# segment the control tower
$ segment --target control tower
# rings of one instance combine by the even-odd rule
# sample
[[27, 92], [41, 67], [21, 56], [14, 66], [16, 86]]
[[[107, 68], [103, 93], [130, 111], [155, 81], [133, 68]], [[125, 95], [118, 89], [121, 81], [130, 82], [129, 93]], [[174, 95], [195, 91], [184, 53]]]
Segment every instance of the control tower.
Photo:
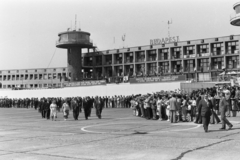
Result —
[[69, 76], [71, 79], [70, 81], [81, 81], [82, 79], [82, 49], [86, 48], [89, 50], [90, 48], [94, 48], [93, 45], [93, 44], [90, 39], [90, 33], [86, 32], [73, 30], [73, 31], [62, 32], [58, 34], [59, 38], [56, 44], [56, 47], [59, 48], [67, 49], [67, 58], [68, 68], [68, 72], [71, 73]]
[[236, 26], [240, 26], [240, 2], [235, 3], [233, 6], [234, 11], [235, 9], [235, 13], [233, 14], [231, 14], [230, 19], [230, 24]]

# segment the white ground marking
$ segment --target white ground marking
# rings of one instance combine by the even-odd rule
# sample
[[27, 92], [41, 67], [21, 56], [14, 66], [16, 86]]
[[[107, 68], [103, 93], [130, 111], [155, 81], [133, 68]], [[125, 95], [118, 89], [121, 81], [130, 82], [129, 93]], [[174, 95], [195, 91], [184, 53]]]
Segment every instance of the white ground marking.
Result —
[[[102, 132], [87, 130], [87, 128], [90, 128], [98, 126], [111, 125], [124, 124], [135, 123], [137, 122], [126, 122], [124, 123], [109, 123], [101, 124], [93, 125], [85, 126], [81, 128], [81, 131], [85, 132], [94, 133], [98, 133], [102, 134], [107, 133], [117, 133], [115, 132]], [[202, 125], [200, 124], [189, 123], [189, 125], [196, 125], [195, 127], [184, 129], [176, 130], [172, 130], [156, 131], [149, 132], [147, 133], [153, 134], [165, 132], [170, 132], [183, 131], [195, 129], [200, 127]], [[179, 123], [180, 126], [181, 125], [187, 125], [186, 123], [182, 124], [183, 123]], [[174, 125], [178, 125], [178, 124], [173, 124]]]

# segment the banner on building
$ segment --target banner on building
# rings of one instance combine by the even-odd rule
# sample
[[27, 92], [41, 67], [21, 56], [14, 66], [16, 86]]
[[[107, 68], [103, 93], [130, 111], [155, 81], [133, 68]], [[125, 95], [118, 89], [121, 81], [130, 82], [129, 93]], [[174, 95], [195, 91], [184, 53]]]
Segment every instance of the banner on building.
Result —
[[130, 83], [147, 83], [160, 82], [164, 82], [179, 81], [184, 81], [186, 80], [186, 76], [184, 75], [174, 75], [172, 76], [168, 76], [152, 77], [144, 77], [134, 78], [130, 78]]
[[91, 81], [87, 81], [75, 82], [64, 83], [64, 86], [67, 87], [72, 87], [85, 86], [89, 86], [102, 85], [106, 85], [106, 80], [95, 80]]

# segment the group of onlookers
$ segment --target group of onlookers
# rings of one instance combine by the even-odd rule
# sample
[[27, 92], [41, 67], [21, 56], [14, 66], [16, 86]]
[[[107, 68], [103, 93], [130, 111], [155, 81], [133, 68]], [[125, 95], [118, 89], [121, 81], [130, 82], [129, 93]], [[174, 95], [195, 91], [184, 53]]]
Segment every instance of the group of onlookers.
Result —
[[[157, 120], [157, 119], [162, 121], [164, 120], [171, 121], [171, 123], [184, 122], [193, 122], [201, 124], [202, 123], [206, 132], [208, 132], [208, 125], [209, 123], [213, 124], [222, 122], [222, 129], [226, 129], [225, 125], [228, 124], [230, 130], [232, 128], [232, 124], [228, 121], [226, 117], [236, 117], [238, 111], [240, 111], [240, 88], [235, 86], [235, 87], [224, 86], [223, 88], [217, 87], [195, 90], [190, 93], [176, 92], [159, 92], [151, 94], [141, 95], [135, 95], [131, 101], [131, 106], [133, 110], [133, 115], [148, 119]], [[218, 117], [220, 115], [222, 120]]]

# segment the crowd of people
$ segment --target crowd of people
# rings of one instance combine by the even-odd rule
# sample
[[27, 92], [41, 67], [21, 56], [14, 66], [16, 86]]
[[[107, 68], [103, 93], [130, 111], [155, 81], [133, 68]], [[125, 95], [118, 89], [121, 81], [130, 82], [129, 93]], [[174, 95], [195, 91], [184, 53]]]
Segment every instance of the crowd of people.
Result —
[[[164, 91], [142, 95], [141, 94], [137, 95], [125, 96], [83, 97], [55, 98], [34, 98], [16, 99], [6, 98], [0, 99], [0, 107], [32, 108], [38, 109], [42, 116], [42, 118], [56, 120], [58, 111], [62, 111], [64, 114], [64, 120], [68, 120], [69, 111], [72, 110], [74, 119], [78, 120], [79, 113], [81, 113], [83, 109], [86, 121], [91, 114], [92, 108], [95, 108], [97, 117], [101, 120], [101, 115], [103, 108], [132, 108], [134, 116], [145, 118], [148, 120], [153, 119], [151, 120], [170, 121], [171, 123], [184, 122], [194, 122], [203, 125], [205, 132], [208, 132], [208, 127], [209, 123], [213, 124], [222, 122], [222, 126], [220, 129], [226, 130], [226, 123], [230, 130], [234, 126], [226, 118], [231, 116], [235, 117], [240, 109], [240, 87], [234, 86], [235, 87], [225, 86], [222, 87], [216, 87], [196, 90], [188, 93], [178, 90], [168, 92]], [[217, 116], [221, 115], [221, 119]]]
[[[131, 105], [133, 109], [133, 115], [148, 119], [157, 120], [163, 121], [164, 120], [170, 121], [171, 123], [184, 122], [192, 122], [200, 124], [203, 124], [204, 130], [206, 132], [208, 132], [208, 127], [209, 123], [213, 124], [222, 123], [221, 131], [226, 129], [226, 123], [230, 130], [233, 126], [227, 119], [229, 116], [236, 117], [238, 111], [240, 111], [240, 87], [234, 86], [235, 87], [225, 86], [221, 87], [217, 87], [202, 89], [195, 90], [190, 93], [178, 92], [164, 92], [164, 91], [151, 94], [141, 95], [135, 95], [131, 101]], [[221, 119], [217, 116], [220, 115]]]

